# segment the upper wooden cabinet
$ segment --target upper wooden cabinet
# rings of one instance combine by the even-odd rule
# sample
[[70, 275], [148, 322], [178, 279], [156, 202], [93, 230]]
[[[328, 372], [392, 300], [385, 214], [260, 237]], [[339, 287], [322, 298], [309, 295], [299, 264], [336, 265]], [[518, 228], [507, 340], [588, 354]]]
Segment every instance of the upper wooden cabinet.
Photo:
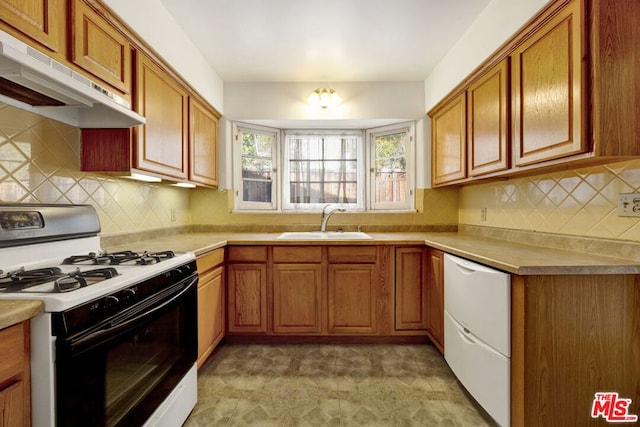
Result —
[[431, 112], [432, 122], [432, 179], [434, 186], [465, 178], [466, 174], [466, 94], [464, 92]]
[[135, 110], [146, 118], [146, 124], [134, 128], [134, 164], [138, 169], [171, 177], [185, 181], [188, 177], [188, 93], [183, 87], [157, 64], [138, 50], [136, 53]]
[[514, 157], [515, 165], [519, 166], [585, 152], [587, 147], [582, 117], [583, 113], [583, 95], [586, 82], [583, 36], [583, 8], [578, 0], [573, 2], [516, 48], [511, 55], [512, 66], [513, 135]]
[[[9, 25], [9, 30], [14, 30], [34, 41], [53, 53], [65, 52], [66, 34], [66, 0], [0, 0], [0, 20]], [[2, 29], [8, 29], [4, 25]]]
[[189, 102], [189, 180], [201, 184], [214, 187], [218, 185], [218, 125], [219, 115], [204, 103], [191, 96]]
[[[469, 183], [479, 179], [531, 174], [617, 161], [640, 155], [640, 122], [637, 118], [640, 107], [640, 87], [632, 76], [640, 75], [640, 55], [634, 55], [640, 40], [637, 24], [640, 20], [640, 2], [609, 0], [557, 0], [548, 3], [538, 14], [428, 113], [432, 119], [432, 177], [434, 186]], [[469, 144], [466, 153], [456, 144], [466, 137]], [[467, 120], [467, 135], [462, 135], [458, 121]], [[465, 115], [462, 111], [462, 97], [466, 98]], [[506, 109], [502, 104], [506, 95]]]
[[128, 39], [94, 10], [81, 0], [72, 0], [71, 5], [71, 45], [70, 54], [72, 62], [86, 71], [117, 89], [124, 98], [130, 100], [132, 67], [131, 56], [131, 47]]
[[507, 169], [509, 165], [508, 115], [509, 101], [509, 91], [508, 60], [505, 59], [471, 85], [467, 90], [467, 120], [468, 164], [469, 176], [475, 176]]

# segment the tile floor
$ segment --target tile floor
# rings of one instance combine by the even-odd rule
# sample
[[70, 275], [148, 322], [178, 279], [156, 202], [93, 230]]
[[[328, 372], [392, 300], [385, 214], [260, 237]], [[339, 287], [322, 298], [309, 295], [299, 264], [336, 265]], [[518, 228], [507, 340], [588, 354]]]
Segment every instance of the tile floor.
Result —
[[232, 345], [224, 344], [216, 351], [199, 371], [198, 402], [184, 427], [225, 426], [415, 426], [494, 426], [493, 422], [466, 393], [435, 348], [429, 345], [320, 345], [312, 344], [290, 345]]

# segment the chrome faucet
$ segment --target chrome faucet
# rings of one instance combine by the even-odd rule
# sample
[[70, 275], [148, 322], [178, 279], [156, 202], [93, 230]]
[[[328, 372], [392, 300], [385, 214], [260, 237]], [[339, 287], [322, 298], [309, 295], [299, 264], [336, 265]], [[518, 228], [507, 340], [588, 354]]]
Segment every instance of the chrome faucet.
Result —
[[323, 211], [322, 209], [321, 224], [321, 232], [326, 232], [326, 226], [329, 219], [334, 213], [339, 212], [346, 212], [346, 209], [341, 207], [334, 207], [327, 212], [327, 207], [328, 209], [331, 205], [327, 204], [329, 205], [324, 206]]

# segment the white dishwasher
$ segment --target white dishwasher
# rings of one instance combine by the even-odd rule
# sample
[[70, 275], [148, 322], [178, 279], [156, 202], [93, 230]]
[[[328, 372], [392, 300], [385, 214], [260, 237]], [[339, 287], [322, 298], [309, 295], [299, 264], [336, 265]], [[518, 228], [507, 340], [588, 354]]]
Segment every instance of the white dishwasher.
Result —
[[444, 268], [445, 308], [445, 359], [458, 379], [483, 408], [502, 426], [508, 426], [510, 417], [510, 331], [511, 291], [510, 274], [445, 253]]

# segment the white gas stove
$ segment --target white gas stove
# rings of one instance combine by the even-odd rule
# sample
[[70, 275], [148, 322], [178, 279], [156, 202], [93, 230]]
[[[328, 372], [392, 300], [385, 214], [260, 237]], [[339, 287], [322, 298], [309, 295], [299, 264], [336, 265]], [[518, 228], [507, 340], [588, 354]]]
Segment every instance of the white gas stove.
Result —
[[197, 303], [196, 296], [198, 277], [193, 253], [120, 251], [108, 253], [101, 250], [99, 237], [100, 225], [95, 209], [88, 205], [52, 205], [0, 204], [0, 299], [26, 299], [43, 301], [45, 313], [31, 320], [32, 422], [35, 427], [71, 426], [84, 425], [89, 418], [95, 426], [178, 425], [184, 421], [195, 404], [197, 390], [195, 361], [197, 349]]

